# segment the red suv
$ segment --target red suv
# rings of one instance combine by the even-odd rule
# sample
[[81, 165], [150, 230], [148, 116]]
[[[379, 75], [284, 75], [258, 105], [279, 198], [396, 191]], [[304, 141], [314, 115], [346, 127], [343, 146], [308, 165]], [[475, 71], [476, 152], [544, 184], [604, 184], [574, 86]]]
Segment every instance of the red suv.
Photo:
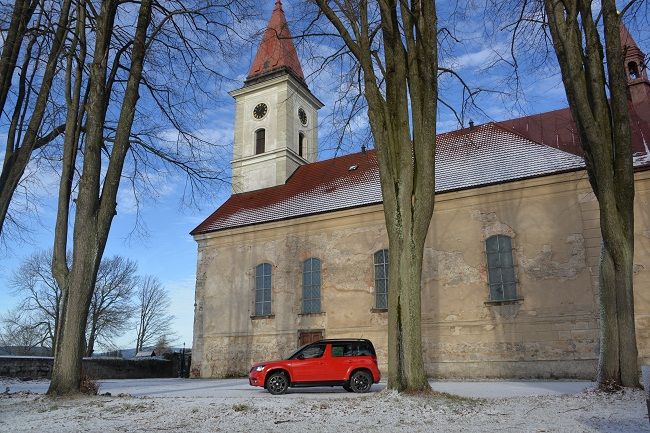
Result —
[[373, 383], [379, 382], [380, 377], [375, 350], [371, 342], [366, 339], [328, 339], [311, 343], [300, 348], [286, 360], [263, 362], [253, 365], [249, 373], [249, 385], [266, 388], [271, 394], [276, 395], [285, 393], [289, 387], [334, 386], [341, 386], [348, 391], [361, 393], [369, 391]]

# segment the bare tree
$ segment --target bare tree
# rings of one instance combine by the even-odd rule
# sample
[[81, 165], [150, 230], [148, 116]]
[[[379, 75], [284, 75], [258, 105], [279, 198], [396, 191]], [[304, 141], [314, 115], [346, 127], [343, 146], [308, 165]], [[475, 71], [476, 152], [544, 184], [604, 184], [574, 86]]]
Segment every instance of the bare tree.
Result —
[[156, 341], [154, 347], [154, 351], [156, 356], [161, 356], [168, 353], [171, 353], [172, 349], [170, 345], [170, 342], [166, 334], [161, 334]]
[[51, 260], [51, 252], [43, 250], [34, 253], [27, 257], [14, 272], [10, 284], [16, 295], [20, 297], [19, 310], [23, 313], [21, 322], [26, 327], [37, 330], [44, 345], [54, 350], [56, 343], [56, 331], [61, 315], [62, 290], [50, 272]]
[[153, 344], [162, 338], [166, 339], [169, 332], [173, 316], [168, 313], [170, 305], [170, 299], [167, 291], [157, 278], [149, 276], [143, 278], [138, 288], [137, 299], [137, 310], [138, 316], [136, 346], [136, 352], [142, 351], [143, 347]]
[[[615, 0], [602, 0], [598, 16], [593, 16], [593, 2], [584, 0], [563, 1], [544, 0], [544, 8], [572, 114], [578, 128], [590, 183], [599, 203], [602, 244], [599, 280], [599, 290], [601, 329], [598, 381], [601, 386], [616, 384], [624, 386], [639, 386], [638, 357], [635, 332], [633, 295], [634, 217], [634, 177], [627, 89], [620, 35], [621, 23]], [[602, 25], [598, 22], [602, 15]]]
[[[5, 42], [0, 57], [0, 109], [8, 116], [7, 135], [2, 170], [0, 174], [0, 235], [2, 232], [12, 198], [35, 151], [52, 142], [64, 131], [65, 124], [56, 124], [56, 115], [51, 109], [52, 86], [59, 69], [60, 54], [64, 46], [68, 32], [69, 14], [72, 0], [47, 2], [36, 0], [18, 0], [11, 9], [11, 18]], [[17, 83], [13, 85], [13, 77], [16, 71], [17, 61], [21, 53], [23, 58], [17, 70]], [[6, 107], [8, 101], [13, 105], [10, 109]], [[2, 10], [10, 12], [6, 6]]]
[[334, 27], [359, 65], [362, 78], [361, 84], [368, 107], [368, 116], [378, 156], [385, 217], [390, 249], [388, 311], [388, 387], [400, 390], [419, 391], [429, 389], [422, 356], [421, 323], [421, 277], [424, 245], [433, 211], [435, 186], [434, 165], [436, 130], [438, 58], [436, 9], [434, 2], [403, 1], [399, 2], [391, 0], [348, 2], [336, 0], [316, 0], [316, 4]]
[[[99, 265], [117, 209], [118, 190], [124, 178], [133, 185], [140, 181], [154, 191], [163, 167], [171, 166], [185, 174], [190, 189], [200, 188], [205, 181], [219, 179], [203, 150], [210, 148], [209, 143], [187, 129], [181, 120], [188, 101], [197, 101], [196, 96], [204, 89], [206, 76], [217, 76], [207, 62], [219, 53], [214, 44], [224, 46], [231, 35], [230, 21], [240, 18], [242, 0], [170, 1], [141, 0], [135, 4], [113, 0], [102, 0], [98, 8], [89, 0], [79, 0], [75, 11], [76, 23], [72, 47], [68, 52], [65, 75], [67, 108], [62, 173], [59, 193], [53, 264], [53, 273], [63, 291], [63, 312], [49, 395], [77, 393], [79, 389], [83, 334]], [[159, 125], [162, 117], [177, 139], [165, 140], [158, 128], [146, 128], [146, 124]], [[164, 75], [175, 76], [178, 71], [187, 71], [185, 93], [179, 91], [178, 80], [165, 82]], [[73, 208], [72, 263], [67, 264], [63, 256], [68, 248], [68, 232]], [[145, 67], [145, 56], [152, 66], [167, 59], [163, 71]], [[141, 96], [149, 104], [137, 104]], [[204, 87], [190, 87], [201, 81]], [[75, 207], [71, 203], [75, 191]]]
[[138, 279], [136, 275], [137, 267], [135, 262], [119, 256], [115, 256], [101, 260], [94, 291], [91, 301], [86, 331], [87, 339], [85, 356], [89, 357], [93, 354], [96, 341], [102, 342], [104, 347], [109, 347], [113, 338], [120, 336], [127, 329], [133, 314], [132, 299]]
[[43, 347], [48, 347], [46, 334], [43, 328], [45, 327], [44, 323], [34, 319], [33, 314], [24, 311], [19, 307], [5, 313], [0, 319], [1, 326], [0, 331], [0, 346], [11, 347], [16, 355], [34, 355], [34, 348]]
[[[550, 58], [557, 59], [572, 116], [577, 128], [590, 184], [599, 204], [602, 244], [599, 271], [600, 349], [597, 381], [601, 387], [620, 386], [638, 386], [638, 357], [634, 319], [633, 290], [634, 223], [634, 176], [628, 94], [620, 29], [625, 11], [638, 11], [642, 2], [629, 1], [618, 14], [615, 0], [604, 0], [598, 3], [587, 0], [533, 0], [507, 3], [495, 2], [496, 7], [503, 11], [509, 21], [505, 27], [512, 30], [511, 49], [516, 79], [519, 75], [519, 68], [525, 67], [523, 58], [532, 52], [538, 66]], [[527, 54], [515, 54], [518, 50]]]
[[[54, 349], [56, 345], [56, 331], [61, 315], [62, 291], [51, 272], [52, 251], [39, 251], [27, 257], [13, 275], [11, 286], [21, 298], [16, 314], [11, 314], [5, 319], [12, 322], [12, 328], [32, 332], [38, 335], [39, 344]], [[135, 262], [119, 256], [103, 259], [100, 265], [97, 279], [91, 301], [90, 310], [86, 327], [86, 338], [84, 342], [86, 349], [86, 356], [91, 356], [97, 341], [108, 347], [114, 337], [119, 336], [128, 326], [133, 315], [132, 297], [137, 280], [136, 274], [137, 268]]]

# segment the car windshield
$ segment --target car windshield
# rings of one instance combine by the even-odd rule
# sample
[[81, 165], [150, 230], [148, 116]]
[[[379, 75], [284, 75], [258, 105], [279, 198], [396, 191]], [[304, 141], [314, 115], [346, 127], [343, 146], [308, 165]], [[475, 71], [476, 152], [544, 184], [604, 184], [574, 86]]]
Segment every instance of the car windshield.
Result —
[[290, 359], [307, 359], [318, 358], [322, 357], [325, 351], [325, 343], [313, 343], [302, 347], [302, 348], [293, 354]]
[[297, 356], [297, 354], [307, 346], [309, 345], [307, 344], [304, 345], [300, 347], [287, 358], [288, 360], [290, 359], [294, 359], [295, 356]]

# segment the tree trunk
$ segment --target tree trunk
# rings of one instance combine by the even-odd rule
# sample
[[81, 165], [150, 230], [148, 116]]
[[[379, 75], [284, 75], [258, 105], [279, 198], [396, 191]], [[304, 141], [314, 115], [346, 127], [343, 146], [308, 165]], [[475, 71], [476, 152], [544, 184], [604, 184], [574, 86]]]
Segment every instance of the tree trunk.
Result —
[[415, 391], [424, 391], [430, 389], [424, 369], [422, 353], [421, 324], [421, 283], [423, 248], [425, 244], [418, 239], [407, 239], [399, 237], [390, 241], [389, 260], [388, 323], [388, 339], [389, 343], [388, 352], [389, 367], [388, 376], [388, 387], [392, 389]]
[[86, 260], [80, 261], [70, 274], [69, 281], [69, 288], [83, 288], [75, 290], [68, 290], [68, 300], [61, 327], [62, 332], [57, 344], [50, 386], [48, 390], [48, 395], [65, 395], [79, 392], [81, 373], [83, 348], [85, 344], [85, 330], [88, 311], [91, 296], [94, 285], [92, 269], [87, 269], [93, 266], [92, 259], [93, 255], [90, 251]]
[[435, 2], [381, 0], [377, 3], [381, 18], [383, 65], [373, 37], [376, 31], [369, 23], [374, 20], [367, 1], [358, 2], [358, 7], [347, 8], [336, 3], [341, 9], [341, 16], [334, 11], [327, 0], [317, 0], [317, 4], [336, 29], [358, 62], [363, 73], [364, 94], [368, 104], [368, 117], [378, 157], [385, 218], [389, 241], [388, 334], [388, 388], [417, 392], [430, 389], [424, 369], [421, 335], [421, 276], [424, 245], [433, 212], [435, 191], [435, 164], [438, 60], [437, 55], [437, 22]]
[[599, 293], [600, 329], [600, 347], [597, 380], [599, 384], [618, 383], [620, 367], [619, 354], [618, 328], [616, 298], [616, 289], [614, 264], [610, 255], [602, 244], [599, 271]]
[[[632, 162], [631, 135], [627, 90], [620, 36], [620, 20], [614, 0], [601, 1], [602, 26], [605, 42], [604, 51], [599, 26], [594, 19], [591, 2], [579, 0], [545, 0], [544, 5], [571, 112], [577, 126], [590, 184], [599, 204], [601, 232], [603, 243], [600, 266], [599, 288], [601, 343], [597, 378], [601, 387], [616, 385], [635, 387], [639, 385], [638, 358], [634, 322], [633, 278], [634, 234], [634, 170]], [[604, 69], [605, 60], [609, 68]]]
[[91, 317], [90, 324], [90, 330], [86, 346], [85, 356], [87, 357], [91, 357], [94, 351], [94, 346], [96, 338], [97, 329], [96, 326], [96, 321], [95, 319]]
[[54, 395], [77, 393], [79, 388], [86, 323], [99, 265], [103, 254], [113, 218], [116, 213], [116, 200], [125, 157], [129, 147], [129, 139], [134, 117], [146, 48], [146, 35], [151, 17], [151, 0], [143, 0], [140, 5], [131, 55], [131, 65], [122, 103], [114, 142], [106, 172], [102, 182], [101, 156], [104, 139], [105, 108], [111, 91], [105, 87], [109, 44], [112, 37], [117, 4], [114, 0], [106, 0], [102, 2], [100, 15], [96, 20], [96, 34], [93, 60], [90, 70], [90, 87], [87, 106], [88, 113], [83, 168], [79, 185], [73, 236], [73, 258], [67, 281], [68, 300], [63, 322], [63, 331], [55, 358], [51, 384], [47, 394]]

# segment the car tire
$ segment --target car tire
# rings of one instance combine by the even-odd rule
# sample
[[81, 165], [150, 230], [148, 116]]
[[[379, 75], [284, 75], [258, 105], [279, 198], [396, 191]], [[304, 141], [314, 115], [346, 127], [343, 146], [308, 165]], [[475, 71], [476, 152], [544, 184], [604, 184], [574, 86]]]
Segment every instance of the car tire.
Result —
[[343, 388], [348, 392], [354, 392], [352, 388], [348, 385], [343, 385]]
[[288, 379], [285, 373], [281, 372], [276, 372], [271, 374], [268, 378], [266, 383], [266, 387], [270, 394], [275, 395], [279, 395], [283, 394], [287, 391], [289, 384]]
[[369, 391], [371, 387], [373, 382], [372, 377], [368, 372], [363, 370], [355, 371], [350, 378], [349, 386], [353, 392], [358, 393], [365, 393]]

